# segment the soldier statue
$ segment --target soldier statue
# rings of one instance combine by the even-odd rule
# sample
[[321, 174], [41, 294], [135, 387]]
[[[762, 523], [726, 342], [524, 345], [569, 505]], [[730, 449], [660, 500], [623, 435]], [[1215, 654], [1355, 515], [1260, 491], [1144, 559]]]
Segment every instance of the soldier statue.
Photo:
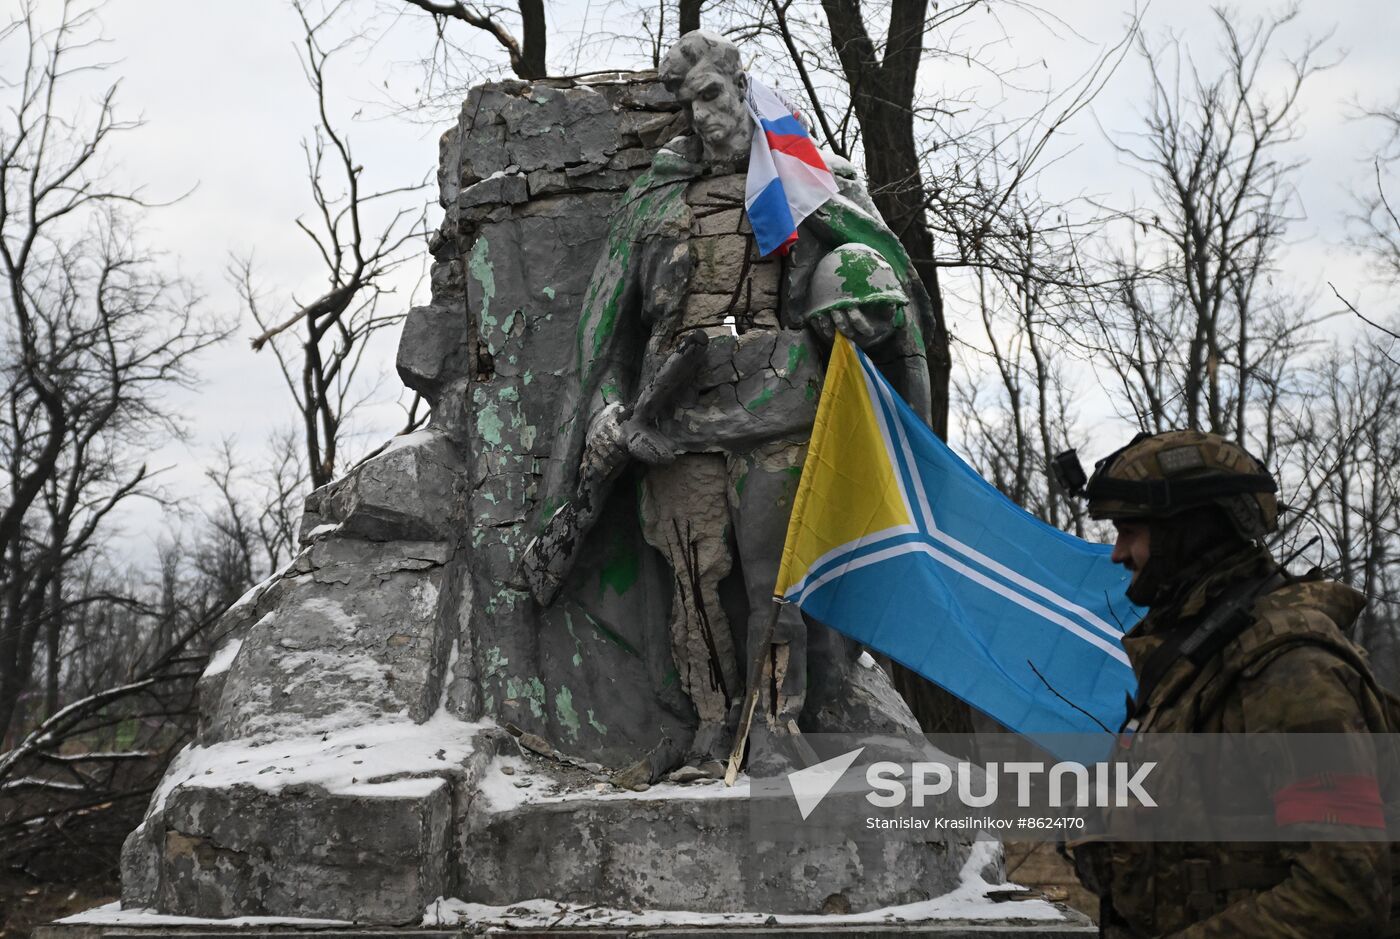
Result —
[[[745, 171], [756, 122], [746, 99], [748, 83], [736, 45], [717, 35], [697, 30], [681, 38], [659, 66], [663, 83], [688, 108], [694, 133], [669, 142], [622, 199], [588, 290], [579, 323], [577, 358], [543, 492], [545, 519], [565, 506], [595, 513], [623, 464], [642, 465], [637, 515], [646, 540], [665, 559], [674, 583], [669, 629], [675, 675], [699, 722], [692, 741], [659, 750], [631, 770], [631, 782], [647, 782], [683, 761], [717, 776], [730, 750], [750, 661], [765, 657], [761, 718], [754, 722], [752, 755], [794, 729], [918, 731], [902, 701], [889, 694], [861, 720], [841, 725], [836, 713], [873, 698], [840, 690], [844, 683], [872, 680], [853, 672], [858, 649], [787, 607], [779, 615], [769, 648], [762, 648], [781, 551], [833, 333], [839, 329], [864, 348], [914, 408], [927, 419], [930, 393], [922, 336], [931, 316], [928, 300], [896, 238], [882, 222], [848, 164], [833, 161], [839, 193], [801, 223], [791, 251], [760, 255], [745, 212]], [[578, 550], [583, 537], [571, 532], [572, 545], [561, 553], [543, 537], [526, 553], [536, 599], [548, 602], [568, 572], [567, 553]], [[745, 624], [729, 622], [719, 585], [733, 570], [740, 575], [749, 613]], [[845, 703], [812, 709], [807, 699], [825, 696]], [[690, 367], [672, 368], [685, 355]]]
[[1101, 462], [1085, 488], [1091, 517], [1111, 520], [1118, 531], [1112, 559], [1134, 573], [1127, 596], [1150, 611], [1123, 639], [1140, 684], [1119, 737], [1147, 734], [1350, 734], [1360, 772], [1337, 786], [1319, 782], [1316, 767], [1296, 767], [1291, 760], [1277, 760], [1263, 774], [1222, 766], [1225, 787], [1277, 808], [1274, 821], [1290, 840], [1256, 844], [1121, 841], [1076, 844], [1072, 855], [1082, 881], [1101, 898], [1101, 930], [1109, 937], [1246, 937], [1383, 935], [1390, 910], [1390, 867], [1383, 809], [1368, 732], [1388, 730], [1384, 699], [1361, 651], [1344, 636], [1365, 603], [1361, 593], [1315, 575], [1291, 577], [1259, 542], [1277, 527], [1276, 481], [1244, 448], [1214, 434], [1179, 431], [1140, 436]]

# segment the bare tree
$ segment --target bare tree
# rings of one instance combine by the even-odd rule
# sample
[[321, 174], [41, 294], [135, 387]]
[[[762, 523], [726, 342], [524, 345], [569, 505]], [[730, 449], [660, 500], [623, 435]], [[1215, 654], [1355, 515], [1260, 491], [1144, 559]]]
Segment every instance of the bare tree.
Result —
[[111, 187], [101, 170], [115, 137], [138, 126], [117, 116], [114, 84], [87, 110], [77, 104], [75, 78], [106, 67], [95, 57], [98, 26], [93, 8], [66, 1], [48, 28], [32, 8], [0, 32], [0, 43], [16, 66], [5, 88], [10, 101], [0, 127], [0, 271], [4, 277], [0, 354], [3, 412], [0, 416], [0, 646], [0, 740], [14, 728], [21, 694], [29, 685], [37, 657], [47, 654], [45, 703], [51, 714], [58, 704], [57, 659], [66, 625], [88, 605], [115, 599], [73, 573], [102, 549], [116, 508], [136, 497], [157, 496], [143, 457], [155, 442], [181, 431], [161, 399], [166, 390], [193, 382], [192, 356], [227, 335], [205, 324], [188, 285], [162, 274], [155, 258], [139, 241], [134, 221], [145, 204], [139, 192]]
[[1361, 590], [1369, 599], [1351, 637], [1367, 647], [1383, 680], [1393, 683], [1400, 678], [1400, 527], [1400, 429], [1392, 417], [1400, 403], [1400, 369], [1391, 340], [1377, 345], [1364, 335], [1349, 345], [1335, 344], [1299, 377], [1300, 392], [1282, 419], [1281, 440], [1287, 459], [1286, 500], [1290, 507], [1284, 536], [1289, 544], [1318, 533], [1324, 540], [1321, 553], [1331, 574]]
[[[38, 879], [64, 881], [114, 868], [123, 838], [137, 822], [168, 761], [194, 733], [194, 686], [219, 638], [213, 630], [223, 613], [255, 584], [286, 562], [295, 546], [295, 503], [304, 489], [305, 474], [285, 440], [269, 466], [247, 467], [227, 442], [206, 474], [211, 483], [208, 503], [160, 541], [155, 567], [149, 574], [121, 568], [107, 557], [92, 556], [69, 572], [70, 591], [91, 600], [67, 616], [59, 650], [47, 663], [61, 679], [61, 703], [21, 730], [11, 748], [0, 752], [0, 867], [22, 869]], [[82, 861], [74, 860], [73, 844], [82, 844]]]
[[1137, 213], [1136, 223], [1147, 236], [1141, 255], [1119, 257], [1118, 268], [1125, 286], [1118, 305], [1124, 316], [1115, 346], [1120, 375], [1157, 368], [1144, 355], [1168, 354], [1156, 378], [1166, 384], [1138, 390], [1145, 398], [1136, 409], [1153, 425], [1180, 424], [1248, 440], [1256, 429], [1252, 417], [1259, 379], [1276, 367], [1278, 345], [1298, 336], [1305, 327], [1299, 312], [1273, 318], [1281, 336], [1262, 331], [1282, 299], [1268, 288], [1294, 207], [1292, 179], [1298, 164], [1287, 148], [1297, 137], [1298, 97], [1306, 81], [1321, 68], [1316, 61], [1321, 40], [1308, 42], [1297, 56], [1282, 59], [1290, 78], [1273, 89], [1261, 77], [1273, 58], [1276, 33], [1294, 18], [1296, 11], [1243, 26], [1224, 9], [1215, 9], [1225, 66], [1216, 74], [1203, 76], [1175, 38], [1159, 49], [1141, 40], [1140, 51], [1150, 70], [1152, 87], [1143, 131], [1118, 137], [1118, 151], [1144, 170], [1157, 198], [1152, 209]]
[[[328, 111], [327, 66], [335, 55], [348, 47], [355, 37], [328, 46], [326, 37], [345, 2], [334, 3], [322, 17], [313, 19], [304, 3], [293, 3], [303, 26], [302, 66], [316, 101], [319, 122], [310, 141], [303, 141], [315, 217], [310, 221], [298, 218], [295, 225], [312, 241], [325, 269], [326, 289], [306, 304], [291, 298], [291, 314], [273, 315], [257, 285], [252, 257], [236, 262], [233, 275], [244, 302], [262, 332], [251, 341], [255, 351], [271, 347], [302, 419], [302, 440], [312, 487], [320, 487], [334, 479], [340, 464], [346, 422], [368, 393], [356, 379], [372, 335], [401, 321], [403, 313], [381, 313], [378, 303], [391, 290], [390, 275], [415, 256], [424, 236], [422, 208], [392, 205], [397, 196], [421, 191], [424, 182], [366, 192], [362, 187], [363, 166], [355, 158], [348, 135], [337, 128]], [[390, 205], [371, 233], [373, 210], [386, 201]], [[415, 404], [409, 411], [408, 430], [420, 422]]]
[[[1057, 482], [1046, 471], [1050, 457], [1079, 443], [1063, 364], [1088, 358], [1074, 344], [1075, 332], [1084, 315], [1085, 299], [1093, 285], [1058, 283], [1045, 277], [1045, 272], [1073, 267], [1074, 240], [1084, 233], [1063, 220], [1062, 207], [1035, 206], [1014, 195], [1008, 205], [1018, 219], [1019, 243], [1002, 243], [996, 261], [968, 267], [977, 289], [976, 304], [984, 330], [979, 346], [963, 337], [961, 344], [975, 354], [966, 378], [954, 382], [955, 398], [963, 427], [962, 448], [978, 471], [1011, 499], [1050, 524], [1086, 535], [1086, 519], [1081, 502], [1060, 491]], [[990, 396], [979, 379], [984, 361], [992, 375]]]

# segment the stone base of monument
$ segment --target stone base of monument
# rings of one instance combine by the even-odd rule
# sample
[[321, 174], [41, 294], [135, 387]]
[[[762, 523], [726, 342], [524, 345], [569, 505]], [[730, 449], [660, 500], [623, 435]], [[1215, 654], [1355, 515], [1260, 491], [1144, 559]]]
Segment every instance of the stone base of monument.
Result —
[[967, 866], [999, 867], [1000, 851], [983, 851], [984, 860], [974, 860], [971, 839], [910, 839], [853, 841], [841, 834], [779, 844], [754, 831], [754, 819], [764, 817], [764, 804], [780, 797], [750, 795], [747, 778], [731, 789], [716, 780], [660, 784], [638, 793], [584, 780], [570, 780], [556, 768], [543, 769], [515, 756], [501, 756], [485, 770], [476, 796], [459, 822], [457, 854], [461, 872], [457, 896], [472, 903], [506, 905], [534, 897], [620, 909], [670, 908], [710, 913], [739, 910], [759, 910], [785, 914], [814, 914], [834, 908], [857, 913], [944, 895], [957, 890]]
[[836, 939], [1019, 939], [1083, 939], [1098, 935], [1098, 929], [1080, 915], [1069, 912], [1064, 922], [1051, 924], [1010, 921], [999, 923], [967, 922], [912, 923], [899, 925], [843, 925], [839, 924], [711, 927], [682, 925], [619, 929], [609, 928], [487, 926], [457, 930], [389, 930], [325, 929], [313, 931], [296, 928], [192, 926], [149, 928], [84, 926], [59, 924], [35, 929], [34, 939], [309, 939], [462, 939], [469, 937], [509, 937], [513, 939], [795, 939], [799, 937], [832, 937]]
[[1067, 908], [1035, 900], [998, 904], [1006, 913], [995, 917], [971, 904], [962, 911], [976, 916], [940, 916], [931, 905], [917, 905], [853, 916], [793, 916], [754, 914], [699, 914], [670, 911], [621, 911], [536, 900], [507, 907], [490, 907], [445, 900], [442, 907], [457, 911], [461, 918], [443, 917], [438, 925], [415, 928], [360, 927], [327, 921], [258, 919], [208, 920], [159, 916], [141, 911], [94, 910], [35, 930], [33, 939], [465, 939], [469, 937], [500, 937], [550, 939], [796, 939], [803, 936], [854, 939], [1080, 939], [1098, 935], [1097, 927], [1081, 914]]
[[754, 836], [755, 802], [744, 783], [731, 789], [714, 780], [662, 784], [637, 792], [617, 788], [600, 765], [532, 752], [497, 726], [457, 722], [441, 715], [424, 725], [386, 725], [257, 747], [232, 744], [190, 751], [147, 825], [127, 848], [160, 852], [167, 875], [151, 886], [153, 901], [127, 894], [126, 909], [102, 908], [49, 927], [49, 939], [278, 935], [316, 929], [322, 937], [477, 935], [604, 936], [836, 936], [1087, 935], [1081, 917], [1040, 900], [995, 903], [1018, 892], [1001, 884], [999, 845], [962, 839], [860, 843], [839, 837], [781, 844]]

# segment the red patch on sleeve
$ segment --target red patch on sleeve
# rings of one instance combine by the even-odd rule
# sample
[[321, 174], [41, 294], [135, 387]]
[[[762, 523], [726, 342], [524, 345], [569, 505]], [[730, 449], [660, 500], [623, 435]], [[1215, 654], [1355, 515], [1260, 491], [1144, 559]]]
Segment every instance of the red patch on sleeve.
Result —
[[1373, 776], [1324, 774], [1297, 782], [1278, 790], [1274, 795], [1276, 823], [1280, 826], [1303, 823], [1323, 823], [1382, 829], [1386, 827], [1382, 800], [1377, 779]]

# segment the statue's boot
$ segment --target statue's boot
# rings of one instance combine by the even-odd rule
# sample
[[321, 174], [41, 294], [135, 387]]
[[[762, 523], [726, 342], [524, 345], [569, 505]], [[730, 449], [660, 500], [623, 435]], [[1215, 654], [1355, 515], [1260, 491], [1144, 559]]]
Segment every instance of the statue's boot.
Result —
[[610, 777], [613, 784], [621, 788], [636, 790], [656, 782], [681, 763], [685, 749], [678, 743], [666, 736], [641, 759]]

